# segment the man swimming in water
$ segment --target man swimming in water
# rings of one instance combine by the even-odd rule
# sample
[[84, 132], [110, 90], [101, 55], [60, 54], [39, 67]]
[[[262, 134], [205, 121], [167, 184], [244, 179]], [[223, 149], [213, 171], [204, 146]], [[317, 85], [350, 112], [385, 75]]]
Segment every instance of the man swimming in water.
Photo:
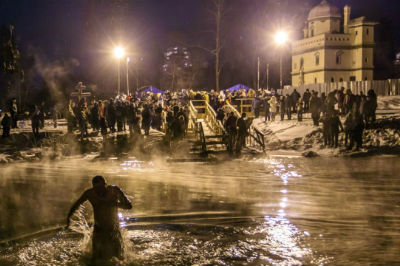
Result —
[[115, 257], [121, 258], [122, 254], [122, 239], [120, 231], [118, 215], [118, 208], [127, 209], [131, 209], [132, 207], [131, 203], [119, 187], [110, 185], [107, 186], [104, 177], [100, 176], [95, 176], [92, 180], [93, 188], [87, 189], [76, 202], [72, 206], [67, 218], [67, 229], [70, 223], [70, 218], [76, 209], [87, 200], [90, 202], [93, 207], [94, 213], [94, 226], [92, 242], [92, 258], [95, 260], [106, 260]]

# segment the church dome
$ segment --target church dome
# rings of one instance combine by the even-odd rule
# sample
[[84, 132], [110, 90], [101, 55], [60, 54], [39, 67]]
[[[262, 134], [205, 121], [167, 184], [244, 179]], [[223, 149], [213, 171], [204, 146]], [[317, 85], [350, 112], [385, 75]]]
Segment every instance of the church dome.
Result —
[[324, 18], [341, 18], [341, 14], [339, 8], [327, 2], [327, 0], [322, 0], [322, 2], [318, 5], [311, 9], [308, 16], [308, 21], [312, 20]]

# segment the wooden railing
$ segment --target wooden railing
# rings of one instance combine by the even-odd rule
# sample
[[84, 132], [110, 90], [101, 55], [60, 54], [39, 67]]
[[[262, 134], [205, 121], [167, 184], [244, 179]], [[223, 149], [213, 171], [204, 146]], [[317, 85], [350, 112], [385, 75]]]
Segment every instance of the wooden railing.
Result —
[[233, 106], [229, 103], [227, 103], [226, 106], [228, 107], [229, 111], [229, 112], [233, 112], [236, 117], [239, 118], [241, 117], [241, 113]]
[[217, 116], [213, 108], [204, 100], [192, 100], [189, 105], [190, 113], [191, 111], [192, 115], [196, 117], [196, 119], [200, 118], [204, 119], [207, 124], [210, 128], [215, 134], [219, 135], [224, 133], [224, 128], [221, 122], [222, 121], [217, 120], [216, 116]]
[[247, 117], [254, 117], [254, 113], [252, 110], [252, 102], [253, 98], [239, 98], [234, 100], [231, 105], [241, 114], [244, 113], [246, 113]]
[[196, 110], [196, 114], [197, 118], [204, 118], [206, 113], [206, 101], [202, 100], [191, 100], [190, 103], [191, 108], [194, 108]]
[[205, 101], [206, 107], [206, 122], [211, 129], [215, 134], [219, 135], [223, 134], [225, 130], [220, 120], [217, 119], [217, 117], [216, 113], [212, 107], [206, 102]]

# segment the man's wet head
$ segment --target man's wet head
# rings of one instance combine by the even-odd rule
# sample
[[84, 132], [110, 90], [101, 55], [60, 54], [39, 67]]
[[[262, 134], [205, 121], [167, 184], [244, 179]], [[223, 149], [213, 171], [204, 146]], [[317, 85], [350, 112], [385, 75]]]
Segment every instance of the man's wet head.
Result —
[[101, 194], [105, 193], [106, 189], [106, 182], [103, 176], [95, 176], [92, 180], [92, 184], [94, 189], [96, 192], [97, 193]]

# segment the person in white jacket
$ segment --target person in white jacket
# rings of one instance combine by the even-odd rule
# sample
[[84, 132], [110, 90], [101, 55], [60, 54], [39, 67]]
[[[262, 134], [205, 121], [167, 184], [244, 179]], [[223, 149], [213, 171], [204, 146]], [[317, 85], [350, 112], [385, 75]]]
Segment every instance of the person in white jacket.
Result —
[[270, 100], [269, 99], [270, 109], [271, 117], [271, 121], [275, 121], [275, 115], [277, 111], [277, 101], [275, 96], [272, 96]]

